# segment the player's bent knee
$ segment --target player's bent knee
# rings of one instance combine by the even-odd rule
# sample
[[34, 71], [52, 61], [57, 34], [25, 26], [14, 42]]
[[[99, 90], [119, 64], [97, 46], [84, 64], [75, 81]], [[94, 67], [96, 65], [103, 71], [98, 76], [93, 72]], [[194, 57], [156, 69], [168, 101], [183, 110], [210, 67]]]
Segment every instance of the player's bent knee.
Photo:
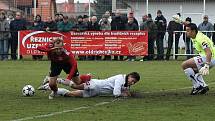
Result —
[[49, 84], [49, 85], [51, 89], [51, 90], [56, 91], [58, 90], [57, 85], [57, 80], [56, 82], [57, 77], [50, 77]]
[[187, 61], [184, 61], [181, 65], [182, 69], [184, 70], [188, 68], [188, 64]]

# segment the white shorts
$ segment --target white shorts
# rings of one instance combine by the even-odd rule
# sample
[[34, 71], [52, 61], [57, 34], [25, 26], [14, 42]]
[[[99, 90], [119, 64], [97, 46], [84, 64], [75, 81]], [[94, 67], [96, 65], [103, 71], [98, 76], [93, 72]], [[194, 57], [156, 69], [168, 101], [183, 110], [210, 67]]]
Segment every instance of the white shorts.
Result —
[[99, 95], [99, 91], [100, 91], [98, 84], [95, 82], [99, 82], [95, 80], [97, 79], [91, 79], [93, 80], [86, 82], [88, 83], [84, 83], [83, 97], [91, 97]]
[[[194, 57], [194, 60], [197, 66], [198, 70], [199, 70], [203, 67], [206, 62], [206, 57], [204, 56], [198, 56]], [[211, 61], [210, 68], [214, 66], [215, 64], [215, 59], [211, 59]]]

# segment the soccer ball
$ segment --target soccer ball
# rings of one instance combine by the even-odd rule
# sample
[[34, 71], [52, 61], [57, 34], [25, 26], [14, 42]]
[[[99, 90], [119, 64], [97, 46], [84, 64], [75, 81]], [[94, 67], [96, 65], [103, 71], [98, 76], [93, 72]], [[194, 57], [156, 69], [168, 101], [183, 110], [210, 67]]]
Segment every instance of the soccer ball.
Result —
[[34, 87], [30, 85], [27, 85], [23, 87], [22, 92], [23, 96], [33, 96], [35, 92], [35, 91]]

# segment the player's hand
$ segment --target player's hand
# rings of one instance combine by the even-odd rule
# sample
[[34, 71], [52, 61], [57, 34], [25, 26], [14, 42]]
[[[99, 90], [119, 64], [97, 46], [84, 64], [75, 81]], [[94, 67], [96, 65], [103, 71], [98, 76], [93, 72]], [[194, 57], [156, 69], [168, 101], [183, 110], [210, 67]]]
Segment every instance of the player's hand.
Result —
[[130, 92], [126, 90], [127, 91], [123, 91], [121, 94], [122, 97], [130, 97], [131, 96]]
[[202, 67], [199, 71], [200, 74], [205, 75], [209, 75], [209, 64], [205, 64], [204, 67]]

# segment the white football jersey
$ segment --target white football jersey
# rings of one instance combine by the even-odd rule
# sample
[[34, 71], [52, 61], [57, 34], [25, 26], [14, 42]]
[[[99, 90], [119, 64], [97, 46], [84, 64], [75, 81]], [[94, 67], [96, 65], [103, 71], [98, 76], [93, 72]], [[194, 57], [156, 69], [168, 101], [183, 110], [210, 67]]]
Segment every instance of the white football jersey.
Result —
[[120, 75], [117, 75], [110, 77], [106, 79], [93, 79], [89, 82], [93, 81], [91, 82], [94, 82], [89, 84], [94, 84], [90, 86], [97, 87], [96, 91], [97, 90], [100, 94], [113, 94], [115, 96], [119, 96], [121, 95], [121, 91], [127, 87], [124, 87], [125, 81], [125, 79], [126, 75], [122, 74], [118, 74]]

